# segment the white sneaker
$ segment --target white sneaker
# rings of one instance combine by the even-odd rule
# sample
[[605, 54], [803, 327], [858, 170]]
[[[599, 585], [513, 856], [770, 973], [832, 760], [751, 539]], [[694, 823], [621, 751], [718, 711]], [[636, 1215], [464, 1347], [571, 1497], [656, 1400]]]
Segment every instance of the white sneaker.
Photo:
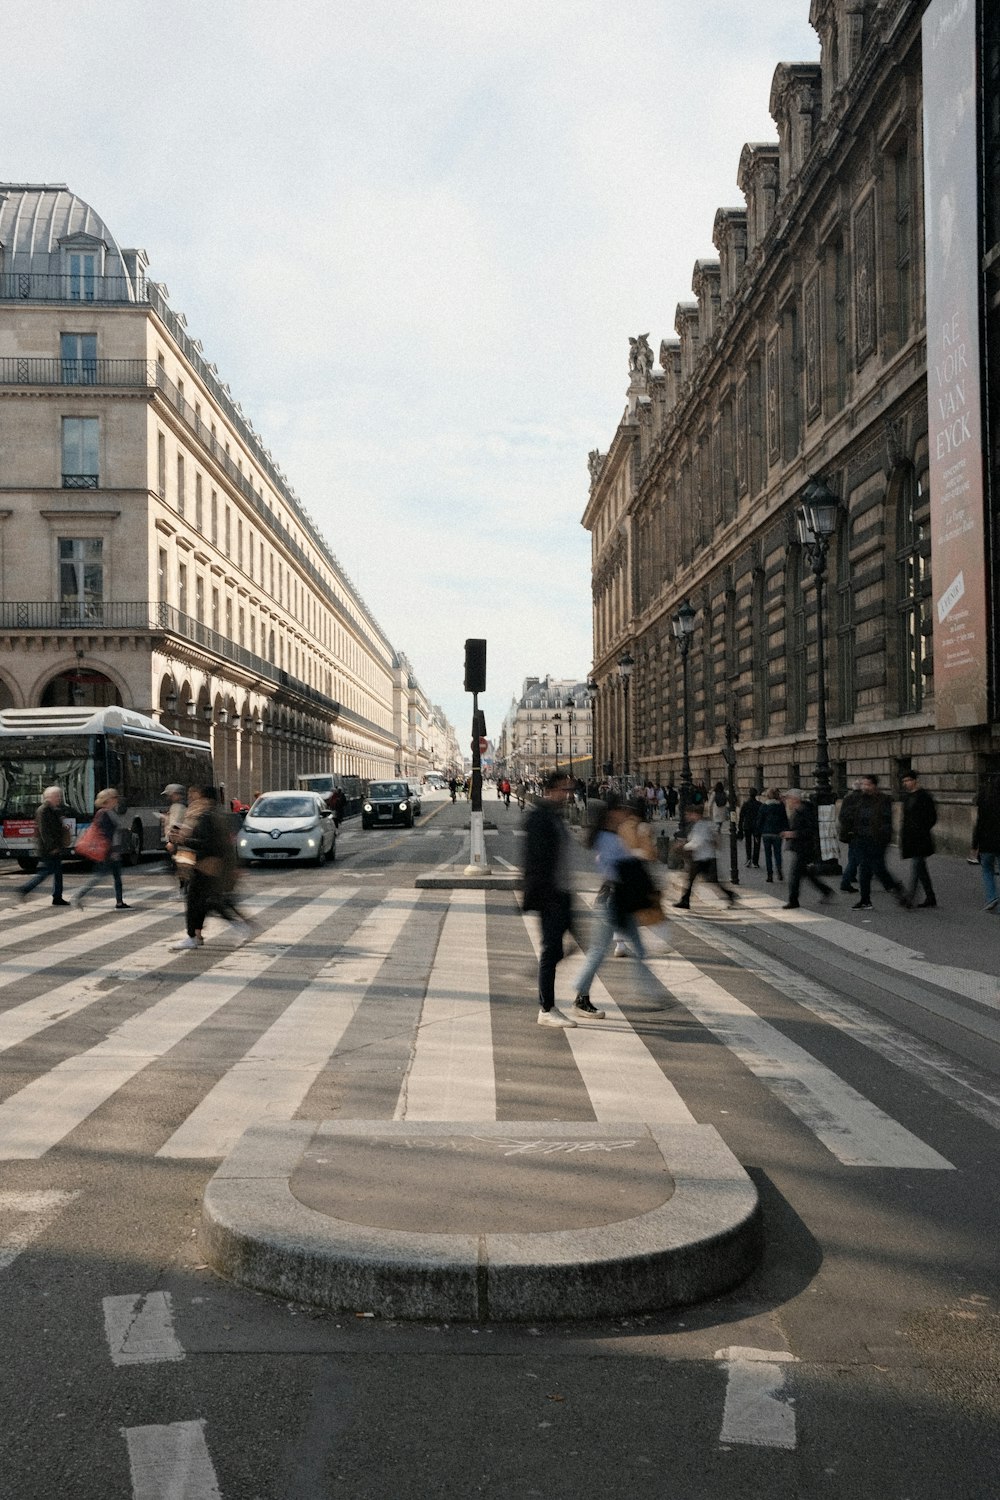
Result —
[[624, 958], [630, 956], [628, 947], [624, 943], [618, 942], [615, 945], [613, 956], [616, 958]]
[[188, 936], [170, 946], [170, 951], [182, 951], [196, 949], [200, 944], [201, 940], [195, 937]]
[[538, 1024], [540, 1025], [558, 1028], [572, 1028], [577, 1025], [576, 1021], [566, 1016], [557, 1009], [547, 1011], [539, 1009], [538, 1016]]

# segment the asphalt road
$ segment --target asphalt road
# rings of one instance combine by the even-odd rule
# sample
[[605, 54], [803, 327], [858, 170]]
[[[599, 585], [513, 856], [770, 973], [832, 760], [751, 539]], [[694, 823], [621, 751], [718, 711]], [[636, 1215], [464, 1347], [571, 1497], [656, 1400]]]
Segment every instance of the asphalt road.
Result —
[[[99, 899], [82, 913], [8, 902], [16, 877], [0, 874], [0, 1310], [2, 1321], [0, 1493], [4, 1500], [320, 1500], [452, 1496], [771, 1500], [983, 1500], [1000, 1495], [1000, 1274], [997, 1253], [1000, 1104], [1000, 922], [983, 914], [976, 870], [938, 860], [939, 909], [905, 914], [877, 893], [875, 913], [854, 913], [846, 896], [829, 908], [784, 913], [756, 872], [741, 871], [744, 898], [732, 915], [707, 898], [675, 924], [655, 971], [677, 1004], [655, 1015], [641, 1008], [630, 961], [608, 960], [601, 979], [697, 1121], [715, 1125], [754, 1179], [765, 1207], [766, 1253], [758, 1272], [728, 1296], [698, 1307], [606, 1324], [505, 1328], [414, 1326], [312, 1311], [226, 1285], [203, 1264], [195, 1237], [202, 1191], [222, 1156], [178, 1154], [195, 1137], [203, 1154], [235, 1127], [213, 1092], [242, 1066], [266, 1112], [280, 1020], [324, 965], [365, 952], [362, 925], [421, 871], [465, 859], [467, 808], [430, 800], [415, 830], [344, 829], [336, 864], [249, 871], [242, 887], [258, 928], [243, 949], [217, 923], [197, 953], [168, 951], [182, 924], [171, 880], [148, 865], [127, 875], [128, 914]], [[420, 1004], [448, 909], [448, 892], [422, 891], [383, 953], [353, 1023], [325, 1062], [302, 1081], [297, 1116], [391, 1119], [419, 1029]], [[512, 895], [496, 892], [484, 903], [498, 1119], [595, 1119], [564, 1036], [536, 1027], [531, 935]], [[520, 814], [487, 800], [489, 858], [517, 864]], [[577, 874], [584, 897], [597, 889], [582, 849]], [[572, 957], [559, 992], [571, 998]]]

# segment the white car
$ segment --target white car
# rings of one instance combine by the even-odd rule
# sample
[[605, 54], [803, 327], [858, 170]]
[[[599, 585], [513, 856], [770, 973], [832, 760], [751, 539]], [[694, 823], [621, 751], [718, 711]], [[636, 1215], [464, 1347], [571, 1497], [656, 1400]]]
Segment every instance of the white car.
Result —
[[293, 860], [309, 861], [319, 867], [325, 859], [336, 859], [336, 826], [332, 812], [318, 795], [307, 791], [288, 790], [265, 793], [256, 800], [248, 812], [237, 837], [237, 849], [240, 860], [246, 862], [279, 862]]

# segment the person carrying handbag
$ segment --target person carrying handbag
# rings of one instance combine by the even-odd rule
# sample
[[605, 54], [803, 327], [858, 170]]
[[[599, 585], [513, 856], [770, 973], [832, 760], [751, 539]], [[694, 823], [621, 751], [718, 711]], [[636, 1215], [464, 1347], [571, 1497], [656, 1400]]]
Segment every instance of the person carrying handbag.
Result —
[[123, 825], [117, 813], [119, 799], [117, 789], [107, 788], [98, 793], [95, 802], [95, 817], [85, 833], [77, 840], [76, 850], [95, 864], [95, 870], [71, 898], [71, 905], [81, 909], [88, 894], [110, 874], [113, 882], [117, 910], [126, 910], [130, 908], [124, 900], [121, 867], [121, 856]]
[[617, 931], [624, 938], [637, 965], [640, 983], [648, 999], [659, 1007], [663, 1003], [662, 990], [647, 963], [637, 914], [654, 906], [659, 910], [659, 892], [648, 871], [648, 862], [638, 857], [622, 838], [621, 831], [630, 815], [610, 793], [607, 809], [592, 834], [591, 843], [598, 869], [604, 881], [595, 912], [596, 928], [577, 983], [574, 1015], [593, 1020], [604, 1019], [606, 1013], [593, 1006], [589, 994], [590, 986], [611, 946]]

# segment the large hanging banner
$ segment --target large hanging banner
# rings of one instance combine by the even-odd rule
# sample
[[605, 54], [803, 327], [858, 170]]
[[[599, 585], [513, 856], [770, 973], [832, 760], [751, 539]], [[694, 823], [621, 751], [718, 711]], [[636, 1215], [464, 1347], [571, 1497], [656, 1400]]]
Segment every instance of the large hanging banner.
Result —
[[975, 0], [932, 0], [922, 21], [924, 172], [932, 571], [934, 598], [934, 701], [937, 726], [944, 729], [987, 722], [987, 625], [979, 299]]

